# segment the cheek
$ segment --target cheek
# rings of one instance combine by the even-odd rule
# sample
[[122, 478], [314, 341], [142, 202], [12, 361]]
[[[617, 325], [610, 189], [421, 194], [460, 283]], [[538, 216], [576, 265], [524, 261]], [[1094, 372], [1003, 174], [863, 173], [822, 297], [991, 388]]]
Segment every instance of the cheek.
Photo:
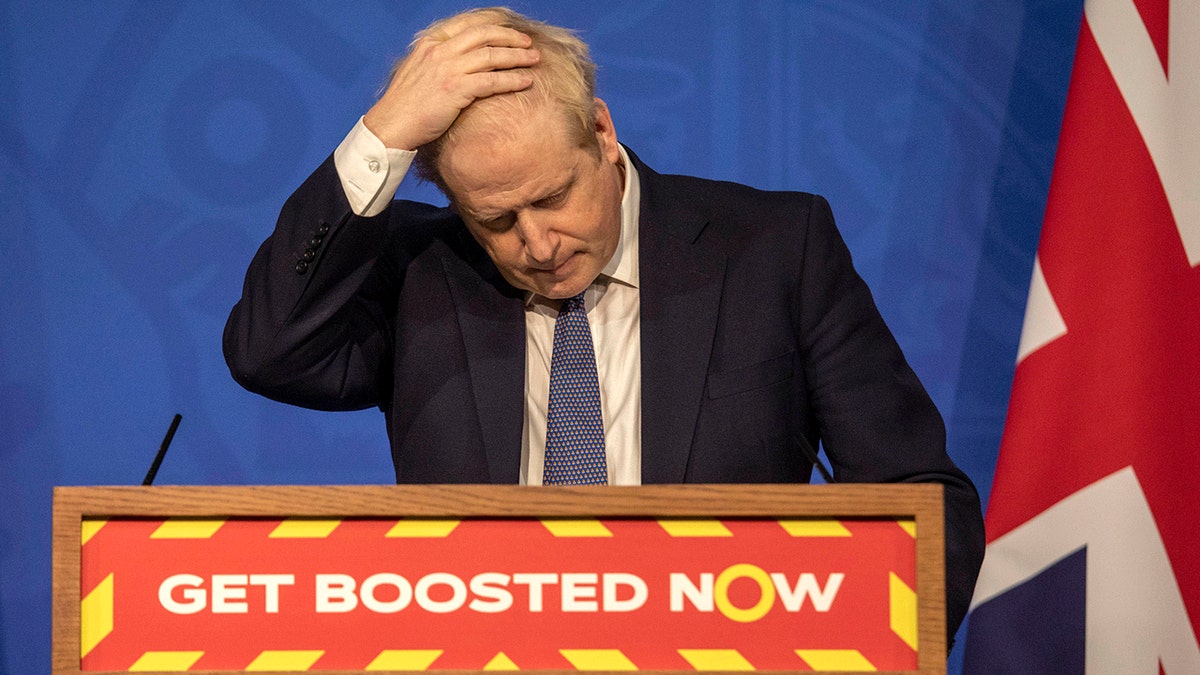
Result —
[[[607, 242], [609, 232], [614, 228], [613, 208], [619, 209], [619, 205], [614, 206], [603, 200], [595, 200], [578, 209], [568, 218], [563, 221], [560, 231], [572, 233], [574, 238], [588, 243], [592, 248]], [[619, 229], [619, 215], [616, 221], [616, 228]]]
[[620, 204], [619, 199], [609, 204], [605, 204], [603, 209], [598, 212], [595, 220], [597, 224], [593, 232], [593, 239], [605, 248], [615, 248], [620, 236], [621, 223]]
[[615, 247], [615, 242], [619, 238], [621, 223], [621, 190], [613, 190], [611, 185], [601, 184], [596, 186], [597, 198], [589, 204], [590, 212], [588, 222], [592, 223], [589, 233], [592, 240], [606, 248]]

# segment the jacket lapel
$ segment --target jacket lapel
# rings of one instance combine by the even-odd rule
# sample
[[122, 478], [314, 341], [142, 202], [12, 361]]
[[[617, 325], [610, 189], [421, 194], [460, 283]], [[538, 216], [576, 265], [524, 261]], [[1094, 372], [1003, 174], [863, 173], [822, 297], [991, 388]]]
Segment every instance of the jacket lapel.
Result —
[[683, 483], [704, 389], [721, 297], [725, 265], [724, 252], [698, 242], [708, 222], [689, 207], [690, 199], [673, 191], [668, 180], [651, 171], [630, 152], [640, 174], [642, 194], [639, 231], [642, 387], [642, 483]]
[[[522, 432], [524, 416], [525, 350], [525, 325], [522, 294], [507, 284], [481, 250], [475, 269], [458, 259], [446, 259], [444, 264], [459, 323], [474, 400], [491, 482], [497, 484], [515, 484], [519, 482]], [[464, 417], [471, 411], [463, 410]]]

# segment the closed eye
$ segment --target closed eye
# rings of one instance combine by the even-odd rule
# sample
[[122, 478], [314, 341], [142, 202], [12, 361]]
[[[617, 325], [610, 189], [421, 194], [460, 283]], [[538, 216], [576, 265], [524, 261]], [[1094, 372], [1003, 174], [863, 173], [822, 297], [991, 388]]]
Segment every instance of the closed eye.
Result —
[[577, 176], [572, 174], [562, 186], [554, 192], [547, 196], [537, 200], [531, 204], [534, 208], [545, 209], [553, 209], [559, 207], [568, 202], [577, 181]]
[[533, 205], [538, 208], [547, 209], [551, 209], [561, 205], [566, 201], [568, 194], [569, 188], [568, 188], [549, 196], [536, 201]]
[[477, 220], [478, 224], [485, 229], [496, 232], [500, 232], [508, 229], [514, 221], [511, 213], [486, 220]]

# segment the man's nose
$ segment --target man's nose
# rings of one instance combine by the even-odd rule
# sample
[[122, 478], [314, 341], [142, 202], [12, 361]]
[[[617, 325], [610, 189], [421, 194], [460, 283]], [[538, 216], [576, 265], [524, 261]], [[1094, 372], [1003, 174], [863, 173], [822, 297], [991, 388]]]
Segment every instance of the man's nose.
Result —
[[555, 260], [559, 243], [559, 237], [551, 228], [533, 218], [522, 214], [518, 219], [518, 224], [524, 244], [526, 254], [533, 265], [549, 265]]

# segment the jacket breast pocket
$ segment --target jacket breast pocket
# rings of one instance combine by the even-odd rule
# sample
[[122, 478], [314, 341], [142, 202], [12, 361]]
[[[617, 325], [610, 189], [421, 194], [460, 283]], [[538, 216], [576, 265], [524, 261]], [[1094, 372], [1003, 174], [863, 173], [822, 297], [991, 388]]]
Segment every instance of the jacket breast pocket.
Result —
[[764, 387], [790, 379], [794, 374], [795, 350], [772, 358], [745, 366], [710, 374], [708, 378], [707, 389], [708, 398], [716, 399]]

